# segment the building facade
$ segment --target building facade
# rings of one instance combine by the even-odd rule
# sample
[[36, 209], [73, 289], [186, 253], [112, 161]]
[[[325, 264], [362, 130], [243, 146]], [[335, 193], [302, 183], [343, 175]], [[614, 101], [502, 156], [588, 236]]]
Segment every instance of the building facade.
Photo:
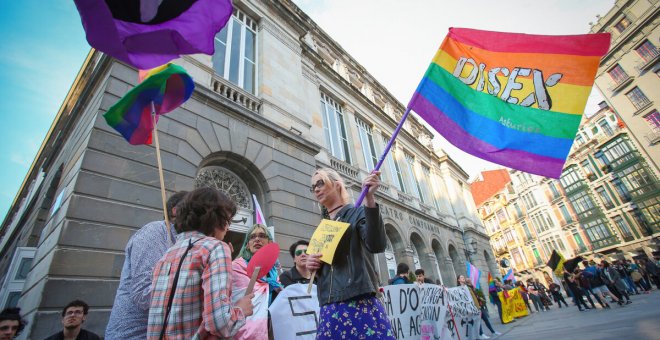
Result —
[[599, 67], [595, 83], [607, 102], [629, 128], [629, 138], [639, 145], [639, 152], [649, 160], [649, 164], [657, 173], [660, 159], [660, 90], [660, 70], [659, 66], [660, 54], [658, 48], [660, 41], [660, 2], [656, 0], [617, 0], [611, 10], [602, 17], [597, 17], [597, 21], [591, 26], [591, 32], [610, 32], [612, 36], [610, 50], [603, 58]]
[[546, 265], [554, 249], [566, 258], [582, 256], [588, 259], [633, 259], [658, 256], [660, 248], [658, 223], [660, 191], [660, 183], [658, 175], [648, 161], [637, 149], [637, 145], [629, 136], [629, 130], [606, 103], [602, 101], [599, 111], [585, 119], [579, 130], [560, 179], [555, 180], [518, 171], [504, 169], [482, 172], [481, 178], [471, 184], [475, 202], [488, 234], [502, 274], [510, 267], [521, 277], [529, 275], [540, 279], [553, 276]]
[[[280, 258], [284, 268], [293, 265], [286, 249], [295, 241], [310, 238], [321, 217], [319, 207], [309, 189], [311, 174], [319, 167], [335, 168], [343, 177], [354, 200], [359, 194], [361, 180], [371, 171], [403, 112], [405, 107], [290, 0], [272, 1], [234, 1], [235, 11], [228, 25], [216, 37], [216, 52], [213, 56], [193, 55], [176, 60], [193, 78], [197, 89], [183, 106], [160, 118], [158, 125], [165, 184], [169, 193], [209, 184], [228, 193], [240, 208], [226, 238], [238, 250], [255, 214], [251, 196], [255, 195], [283, 251]], [[23, 338], [43, 338], [61, 329], [60, 309], [75, 297], [87, 301], [91, 307], [86, 328], [102, 334], [112, 306], [124, 258], [124, 245], [139, 226], [163, 218], [154, 146], [132, 146], [104, 122], [103, 113], [137, 83], [137, 70], [93, 50], [85, 61], [0, 228], [0, 264], [3, 304], [18, 304], [30, 323]], [[388, 236], [388, 251], [376, 256], [381, 284], [386, 284], [398, 262], [425, 269], [428, 277], [454, 286], [456, 274], [465, 273], [466, 260], [482, 268], [496, 268], [486, 233], [476, 213], [465, 173], [449, 156], [431, 146], [432, 133], [411, 116], [406, 123], [382, 169], [383, 185], [377, 194]]]

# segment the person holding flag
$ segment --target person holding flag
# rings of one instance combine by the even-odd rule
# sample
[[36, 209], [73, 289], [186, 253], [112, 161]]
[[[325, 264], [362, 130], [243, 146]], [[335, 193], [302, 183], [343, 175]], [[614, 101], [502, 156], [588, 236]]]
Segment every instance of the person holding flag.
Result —
[[349, 196], [343, 180], [335, 170], [325, 168], [316, 170], [311, 179], [311, 190], [317, 200], [324, 207], [324, 218], [350, 224], [339, 244], [331, 265], [321, 263], [321, 254], [308, 254], [307, 265], [309, 270], [316, 273], [318, 298], [321, 306], [316, 340], [363, 337], [374, 339], [395, 339], [384, 305], [376, 296], [379, 291], [378, 276], [376, 272], [373, 254], [384, 252], [386, 248], [385, 230], [382, 217], [374, 196], [380, 185], [380, 171], [374, 171], [363, 180], [362, 185], [366, 190], [365, 206], [355, 206], [349, 203]]
[[490, 300], [492, 304], [494, 304], [497, 308], [500, 320], [501, 323], [504, 324], [502, 316], [502, 306], [500, 298], [498, 292], [502, 290], [501, 289], [497, 284], [496, 279], [493, 279], [490, 272], [488, 274], [489, 288], [488, 286], [489, 292]]
[[[461, 286], [465, 286], [469, 289], [476, 306], [480, 307], [481, 314], [481, 318], [486, 326], [490, 331], [493, 336], [501, 335], [502, 333], [495, 331], [490, 322], [489, 317], [488, 311], [485, 299], [480, 296], [480, 295], [475, 293], [475, 288], [471, 281], [466, 279], [465, 275], [459, 275], [457, 278], [457, 285]], [[479, 339], [489, 339], [490, 337], [484, 334], [481, 325], [479, 325]]]

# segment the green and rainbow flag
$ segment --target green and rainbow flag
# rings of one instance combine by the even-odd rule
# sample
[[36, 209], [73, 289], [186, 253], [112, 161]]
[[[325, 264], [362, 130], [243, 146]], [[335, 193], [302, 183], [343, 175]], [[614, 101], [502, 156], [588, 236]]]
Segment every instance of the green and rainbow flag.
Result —
[[548, 177], [559, 178], [577, 131], [601, 58], [609, 49], [610, 33], [564, 36], [549, 36], [494, 32], [460, 28], [451, 28], [432, 61], [408, 106], [450, 142], [464, 151], [486, 160], [523, 171]]

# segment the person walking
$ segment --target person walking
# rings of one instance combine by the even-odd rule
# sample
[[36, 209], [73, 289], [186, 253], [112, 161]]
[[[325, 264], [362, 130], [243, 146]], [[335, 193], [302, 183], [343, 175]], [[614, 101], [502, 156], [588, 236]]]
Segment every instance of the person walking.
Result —
[[562, 294], [561, 293], [561, 286], [555, 282], [551, 282], [549, 285], [549, 290], [552, 294], [553, 298], [560, 308], [561, 308], [561, 303], [562, 301], [567, 308], [568, 306]]
[[[495, 331], [490, 322], [489, 317], [488, 310], [486, 304], [486, 302], [480, 295], [476, 294], [475, 289], [469, 281], [464, 275], [459, 275], [457, 278], [457, 285], [462, 286], [468, 287], [473, 298], [477, 304], [477, 307], [479, 307], [481, 312], [481, 319], [489, 330], [492, 336], [502, 335], [502, 333]], [[490, 337], [484, 334], [481, 324], [479, 326], [479, 339], [489, 339]]]
[[612, 288], [619, 293], [619, 298], [626, 297], [626, 304], [631, 304], [632, 302], [628, 293], [627, 294], [626, 286], [624, 280], [620, 277], [619, 272], [606, 261], [602, 262], [603, 267], [603, 271], [609, 281]]
[[575, 278], [573, 274], [564, 269], [564, 279], [574, 298], [576, 304], [580, 312], [581, 311], [589, 310], [592, 309], [588, 307], [584, 301], [581, 291]]
[[542, 303], [539, 294], [539, 292], [533, 279], [530, 278], [527, 282], [527, 288], [529, 295], [529, 297], [532, 301], [537, 313], [541, 311], [545, 311], [545, 308]]
[[363, 179], [362, 185], [367, 191], [363, 206], [355, 206], [349, 202], [349, 197], [343, 179], [335, 170], [325, 168], [315, 171], [311, 179], [311, 190], [318, 202], [322, 205], [324, 218], [347, 223], [349, 226], [339, 244], [331, 264], [321, 264], [321, 254], [308, 254], [307, 266], [310, 271], [316, 272], [317, 282], [317, 293], [320, 306], [320, 311], [316, 340], [344, 338], [395, 339], [387, 313], [384, 306], [377, 296], [379, 290], [378, 275], [375, 269], [374, 254], [384, 252], [386, 248], [386, 234], [382, 218], [375, 194], [380, 185], [380, 171], [374, 171]]

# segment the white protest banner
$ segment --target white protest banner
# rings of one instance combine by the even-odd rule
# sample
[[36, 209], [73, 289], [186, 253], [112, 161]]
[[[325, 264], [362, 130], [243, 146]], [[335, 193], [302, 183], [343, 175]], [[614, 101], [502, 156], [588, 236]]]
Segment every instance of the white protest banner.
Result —
[[[453, 339], [469, 340], [477, 338], [480, 321], [480, 310], [476, 307], [467, 286], [447, 289], [443, 286], [425, 284], [420, 287], [415, 284], [393, 285], [384, 287], [383, 299], [396, 339], [419, 339], [423, 340], [438, 339], [446, 340]], [[449, 311], [450, 306], [453, 312], [453, 319]]]
[[318, 326], [320, 309], [317, 294], [317, 290], [315, 284], [309, 295], [307, 292], [307, 284], [294, 284], [287, 287], [280, 292], [269, 308], [272, 323], [274, 339], [279, 340], [298, 339], [302, 340], [307, 339], [311, 340], [315, 339]]
[[383, 298], [386, 310], [392, 326], [393, 331], [397, 339], [434, 339], [440, 336], [445, 325], [445, 321], [447, 310], [444, 287], [430, 284], [424, 284], [421, 287], [415, 284], [408, 284], [404, 285], [393, 285], [384, 287]]
[[451, 308], [451, 314], [448, 313], [446, 321], [446, 330], [441, 339], [471, 339], [477, 339], [479, 335], [479, 329], [481, 318], [480, 309], [477, 307], [468, 287], [464, 286], [461, 286], [447, 289], [447, 294], [446, 298]]

